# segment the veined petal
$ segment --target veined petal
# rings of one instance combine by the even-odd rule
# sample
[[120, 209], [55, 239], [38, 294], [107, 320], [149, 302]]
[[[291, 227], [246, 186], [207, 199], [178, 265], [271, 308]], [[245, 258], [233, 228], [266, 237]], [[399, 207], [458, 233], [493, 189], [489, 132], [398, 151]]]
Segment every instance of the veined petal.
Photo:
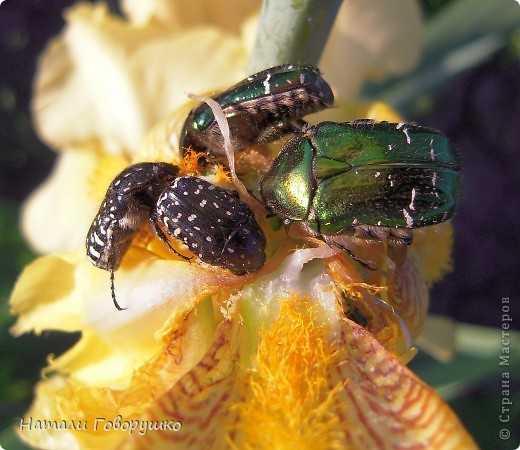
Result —
[[240, 342], [246, 332], [239, 315], [234, 314], [219, 325], [211, 348], [197, 365], [162, 396], [155, 400], [140, 419], [144, 422], [176, 421], [182, 425], [177, 432], [166, 431], [128, 437], [122, 448], [161, 448], [174, 442], [176, 448], [310, 449], [323, 448], [370, 448], [393, 449], [401, 448], [434, 449], [473, 449], [477, 447], [451, 410], [434, 391], [423, 383], [379, 344], [373, 335], [347, 319], [342, 319], [340, 337], [332, 337], [325, 322], [320, 321], [320, 306], [310, 307], [306, 298], [282, 300], [278, 318], [268, 326], [264, 323], [252, 368], [236, 363], [242, 358]]
[[152, 403], [144, 412], [139, 420], [145, 423], [168, 421], [180, 422], [181, 426], [178, 431], [152, 432], [139, 436], [130, 436], [120, 448], [126, 449], [151, 448], [168, 448], [172, 445], [176, 448], [204, 448], [221, 449], [228, 448], [226, 432], [237, 421], [237, 413], [230, 408], [233, 403], [239, 399], [239, 387], [236, 382], [242, 322], [236, 314], [233, 318], [225, 319], [218, 326], [211, 346], [200, 362], [195, 366], [170, 389]]
[[160, 350], [150, 357], [133, 360], [131, 356], [111, 347], [110, 343], [87, 331], [82, 340], [74, 348], [51, 363], [50, 369], [70, 373], [69, 377], [52, 373], [37, 385], [36, 393], [37, 398], [26, 416], [35, 420], [69, 424], [73, 422], [77, 426], [67, 429], [60, 429], [58, 434], [48, 430], [36, 431], [27, 427], [17, 430], [22, 439], [39, 448], [95, 449], [100, 448], [114, 448], [130, 434], [113, 425], [115, 420], [134, 423], [133, 433], [138, 437], [148, 434], [141, 423], [135, 423], [152, 403], [162, 396], [164, 392], [176, 384], [181, 377], [197, 364], [210, 347], [215, 330], [213, 308], [209, 299], [202, 302], [189, 313], [179, 319], [162, 338]]
[[349, 440], [352, 448], [381, 448], [387, 449], [412, 448], [429, 450], [440, 449], [477, 449], [476, 444], [450, 408], [435, 391], [420, 380], [408, 369], [383, 348], [379, 342], [367, 331], [353, 322], [344, 320], [342, 330], [342, 338], [339, 347], [344, 363], [339, 365], [334, 378], [348, 381], [338, 400], [340, 405], [344, 401], [348, 406], [343, 409], [345, 419], [349, 426], [350, 435]]
[[368, 77], [380, 79], [386, 76], [401, 74], [409, 70], [417, 63], [422, 45], [422, 20], [419, 5], [415, 0], [396, 0], [381, 2], [377, 0], [355, 0], [342, 3], [335, 24], [321, 60], [321, 67], [327, 79], [334, 87], [337, 93], [336, 97], [344, 101], [352, 99], [359, 91], [363, 81]]
[[405, 322], [413, 338], [417, 338], [421, 332], [425, 321], [429, 304], [429, 292], [418, 256], [415, 252], [409, 251], [406, 259], [389, 281], [388, 300], [389, 304], [393, 307]]

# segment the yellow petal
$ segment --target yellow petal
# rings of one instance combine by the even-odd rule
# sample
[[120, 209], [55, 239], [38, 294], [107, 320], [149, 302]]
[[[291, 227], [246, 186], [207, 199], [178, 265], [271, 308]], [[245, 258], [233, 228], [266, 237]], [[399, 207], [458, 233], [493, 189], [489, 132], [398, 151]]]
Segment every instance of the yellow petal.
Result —
[[[148, 371], [148, 375], [160, 378], [157, 382], [170, 386], [174, 380], [171, 370], [180, 374], [200, 359], [205, 350], [209, 347], [215, 326], [211, 302], [203, 301], [194, 309], [193, 305], [187, 313], [173, 317], [169, 321], [168, 333], [164, 336], [148, 336], [154, 340], [155, 346], [149, 343], [147, 348], [135, 339], [133, 345], [123, 346], [117, 341], [104, 338], [90, 329], [84, 329], [82, 338], [74, 347], [52, 362], [47, 370], [70, 374], [70, 379], [79, 386], [94, 388], [128, 389], [136, 380], [141, 370]], [[169, 367], [160, 355], [167, 353], [169, 358], [176, 356], [175, 368]], [[145, 369], [146, 364], [155, 368], [153, 373], [149, 366]], [[126, 340], [131, 335], [126, 334]], [[179, 347], [175, 352], [175, 346]]]
[[38, 334], [45, 330], [77, 331], [81, 329], [81, 297], [76, 290], [75, 279], [76, 265], [78, 261], [78, 253], [72, 254], [55, 254], [38, 258], [24, 269], [15, 286], [10, 299], [11, 313], [19, 316], [18, 320], [11, 330], [13, 334], [18, 335], [26, 332], [33, 331]]
[[437, 315], [429, 314], [426, 319], [421, 335], [417, 338], [417, 343], [421, 351], [425, 351], [436, 359], [441, 362], [446, 363], [452, 360], [455, 354], [456, 331], [457, 325], [455, 321], [450, 317]]
[[396, 123], [403, 121], [402, 117], [393, 109], [387, 104], [376, 101], [368, 104], [364, 103], [340, 102], [333, 108], [322, 111], [311, 117], [315, 117], [314, 123], [327, 120], [338, 121], [349, 121], [362, 118], [366, 118], [378, 121], [384, 121]]
[[327, 80], [336, 90], [338, 100], [350, 100], [358, 93], [363, 82], [367, 77], [380, 79], [386, 76], [402, 74], [409, 70], [417, 63], [422, 45], [422, 22], [419, 4], [414, 0], [389, 1], [383, 2], [376, 0], [356, 0], [343, 2], [322, 57], [320, 66]]
[[122, 148], [135, 149], [146, 130], [139, 99], [128, 64], [128, 54], [138, 42], [154, 38], [158, 33], [137, 32], [126, 27], [123, 21], [111, 17], [105, 4], [98, 3], [94, 6], [79, 4], [66, 13], [67, 25], [62, 35], [51, 42], [41, 58], [35, 83], [35, 96], [33, 102], [33, 112], [39, 132], [46, 141], [57, 147], [62, 147], [71, 143], [99, 138], [112, 152], [120, 152]]
[[414, 231], [414, 241], [411, 248], [416, 252], [419, 257], [423, 270], [425, 280], [430, 287], [441, 279], [453, 269], [451, 255], [453, 244], [453, 230], [450, 222], [448, 221], [437, 225], [423, 228]]
[[[25, 442], [35, 448], [50, 449], [62, 449], [79, 450], [79, 446], [71, 430], [63, 429], [55, 429], [42, 425], [47, 420], [56, 420], [58, 424], [62, 421], [71, 424], [69, 415], [60, 415], [61, 411], [56, 401], [56, 392], [66, 386], [66, 377], [60, 376], [56, 376], [48, 380], [42, 381], [38, 383], [35, 389], [35, 398], [29, 410], [25, 415], [20, 418], [20, 422], [16, 424], [16, 430], [19, 437]], [[83, 427], [84, 421], [78, 422], [74, 420], [75, 426]]]
[[[113, 423], [136, 423], [143, 413], [190, 369], [197, 364], [210, 347], [215, 330], [212, 303], [208, 300], [201, 303], [188, 314], [177, 321], [163, 338], [160, 350], [150, 358], [132, 361], [127, 353], [112, 349], [109, 342], [101, 340], [88, 331], [78, 345], [51, 364], [50, 370], [60, 370], [71, 375], [66, 377], [56, 374], [51, 374], [37, 385], [37, 398], [25, 418], [31, 417], [34, 421], [81, 422], [84, 429], [59, 430], [59, 434], [48, 430], [40, 431], [26, 427], [18, 430], [19, 435], [26, 441], [39, 448], [79, 448], [83, 449], [114, 448], [133, 433], [137, 436], [146, 435], [145, 422], [138, 422], [133, 430], [116, 428]], [[134, 367], [130, 370], [128, 364]]]
[[378, 121], [385, 121], [389, 122], [398, 123], [402, 121], [402, 117], [400, 116], [398, 112], [391, 108], [388, 104], [380, 102], [374, 102], [369, 104], [367, 108], [367, 112], [364, 117]]
[[139, 366], [147, 355], [141, 352], [137, 357], [134, 353], [123, 351], [88, 328], [82, 328], [82, 338], [69, 350], [59, 357], [51, 360], [46, 372], [51, 373], [55, 371], [62, 373], [69, 374], [69, 381], [81, 386], [90, 387], [108, 387], [116, 389], [127, 388], [135, 368]]
[[181, 164], [183, 157], [179, 141], [182, 128], [187, 116], [192, 108], [196, 106], [195, 102], [190, 102], [177, 109], [165, 117], [152, 128], [148, 134], [137, 157], [133, 162], [146, 161], [159, 161], [168, 162], [177, 165]]
[[89, 190], [89, 180], [98, 163], [98, 159], [95, 151], [96, 147], [87, 147], [65, 152], [59, 155], [52, 172], [45, 181], [31, 194], [22, 207], [21, 222], [23, 232], [30, 245], [36, 252], [45, 253], [72, 251], [84, 246], [86, 234], [98, 207], [91, 198]]
[[135, 52], [129, 64], [129, 68], [134, 77], [134, 88], [141, 100], [147, 131], [162, 118], [188, 101], [187, 93], [215, 93], [232, 85], [243, 77], [248, 55], [241, 39], [220, 32], [211, 27], [200, 27], [175, 34], [173, 38], [158, 40], [140, 46]]
[[251, 14], [258, 11], [260, 6], [260, 1], [227, 0], [226, 2], [215, 3], [199, 0], [187, 2], [183, 1], [159, 0], [149, 0], [145, 2], [137, 0], [122, 0], [122, 8], [134, 24], [143, 26], [154, 20], [169, 27], [179, 29], [202, 25], [212, 25], [221, 28], [229, 33], [237, 33], [244, 19]]

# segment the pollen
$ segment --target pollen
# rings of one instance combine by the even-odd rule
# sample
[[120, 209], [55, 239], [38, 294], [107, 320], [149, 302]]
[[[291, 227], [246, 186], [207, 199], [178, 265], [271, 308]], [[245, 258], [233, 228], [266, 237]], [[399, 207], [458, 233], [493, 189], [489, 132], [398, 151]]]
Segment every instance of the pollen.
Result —
[[217, 184], [226, 183], [231, 183], [231, 177], [229, 172], [223, 165], [219, 163], [217, 166], [216, 172], [216, 176]]
[[181, 172], [187, 174], [196, 176], [201, 175], [202, 168], [200, 162], [203, 161], [207, 161], [207, 157], [205, 153], [196, 151], [190, 147], [186, 151], [180, 165]]
[[[282, 303], [279, 318], [270, 329], [262, 332], [256, 358], [257, 369], [244, 380], [245, 387], [252, 396], [236, 406], [240, 413], [242, 420], [239, 425], [248, 441], [243, 447], [250, 443], [263, 443], [264, 446], [253, 448], [287, 448], [286, 443], [291, 442], [291, 448], [345, 448], [338, 445], [335, 438], [341, 419], [330, 411], [334, 410], [335, 396], [342, 383], [331, 389], [329, 369], [338, 356], [335, 347], [327, 341], [325, 327], [317, 325], [316, 310], [309, 306], [307, 300], [298, 299], [298, 303], [291, 300]], [[303, 305], [303, 312], [296, 307], [296, 303]]]

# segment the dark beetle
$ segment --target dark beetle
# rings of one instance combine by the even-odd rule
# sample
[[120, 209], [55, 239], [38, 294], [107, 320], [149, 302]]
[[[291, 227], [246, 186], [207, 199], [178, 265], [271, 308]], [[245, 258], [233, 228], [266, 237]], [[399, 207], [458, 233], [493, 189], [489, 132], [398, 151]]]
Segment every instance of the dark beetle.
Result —
[[149, 219], [151, 210], [160, 195], [176, 177], [179, 172], [178, 167], [165, 163], [157, 163], [145, 162], [132, 165], [124, 170], [113, 180], [108, 189], [104, 200], [91, 226], [87, 235], [86, 245], [88, 258], [96, 267], [113, 272], [119, 268], [121, 262], [135, 235]]
[[236, 275], [243, 275], [256, 271], [263, 266], [265, 259], [264, 249], [266, 244], [265, 236], [256, 221], [254, 214], [246, 204], [240, 200], [237, 191], [220, 188], [202, 179], [189, 176], [185, 176], [176, 179], [160, 196], [151, 217], [154, 224], [162, 223], [169, 236], [180, 240], [196, 255], [203, 261], [215, 266], [226, 268]]
[[444, 222], [453, 214], [461, 189], [461, 171], [457, 155], [445, 136], [435, 130], [415, 125], [359, 120], [345, 123], [324, 122], [295, 134], [284, 146], [269, 170], [262, 179], [260, 188], [263, 199], [273, 212], [282, 217], [287, 225], [295, 221], [303, 223], [308, 232], [329, 242], [334, 242], [334, 235], [349, 234], [365, 238], [382, 239], [388, 236], [392, 242], [408, 244], [412, 238], [411, 229]]
[[[331, 106], [335, 100], [329, 86], [321, 76], [319, 69], [312, 65], [289, 64], [271, 68], [253, 75], [213, 98], [221, 106], [229, 124], [232, 144], [236, 152], [254, 144], [270, 142], [301, 127], [301, 118]], [[203, 151], [213, 156], [224, 156], [223, 139], [211, 108], [205, 103], [201, 103], [190, 112], [181, 131], [180, 146], [183, 150], [191, 147], [199, 151]]]
[[192, 177], [178, 177], [179, 167], [165, 163], [146, 162], [132, 165], [119, 174], [110, 185], [101, 207], [88, 232], [86, 242], [87, 255], [92, 264], [111, 273], [112, 298], [116, 307], [121, 309], [116, 300], [114, 288], [114, 273], [118, 268], [135, 235], [149, 219], [158, 237], [176, 254], [186, 260], [192, 259], [177, 252], [170, 244], [169, 238], [179, 239], [204, 262], [227, 269], [237, 275], [243, 275], [260, 269], [265, 261], [265, 237], [249, 207], [239, 199], [236, 192], [215, 186], [203, 180]]

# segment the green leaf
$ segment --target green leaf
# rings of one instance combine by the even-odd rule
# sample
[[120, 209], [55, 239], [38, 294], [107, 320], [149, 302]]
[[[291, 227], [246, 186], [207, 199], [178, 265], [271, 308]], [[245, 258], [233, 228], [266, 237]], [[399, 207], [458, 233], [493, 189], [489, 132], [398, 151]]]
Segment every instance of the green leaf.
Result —
[[[441, 363], [422, 352], [411, 362], [410, 367], [419, 377], [437, 390], [446, 400], [450, 401], [462, 396], [472, 387], [490, 378], [499, 376], [506, 371], [520, 381], [520, 333], [507, 330], [508, 337], [503, 341], [502, 332], [506, 330], [459, 323], [455, 323], [455, 350], [453, 359], [446, 363]], [[507, 347], [503, 342], [508, 342]], [[508, 366], [504, 361], [509, 362]]]
[[14, 427], [10, 427], [0, 432], [0, 448], [7, 450], [30, 450], [31, 448], [22, 442], [15, 433]]
[[426, 91], [432, 91], [443, 86], [446, 82], [465, 71], [482, 63], [508, 44], [510, 37], [520, 26], [520, 6], [513, 0], [458, 0], [451, 2], [425, 23], [425, 42], [421, 61], [416, 69], [404, 77], [389, 80], [381, 84], [366, 84], [363, 95], [368, 100], [376, 99], [388, 103], [405, 114], [418, 97]]

